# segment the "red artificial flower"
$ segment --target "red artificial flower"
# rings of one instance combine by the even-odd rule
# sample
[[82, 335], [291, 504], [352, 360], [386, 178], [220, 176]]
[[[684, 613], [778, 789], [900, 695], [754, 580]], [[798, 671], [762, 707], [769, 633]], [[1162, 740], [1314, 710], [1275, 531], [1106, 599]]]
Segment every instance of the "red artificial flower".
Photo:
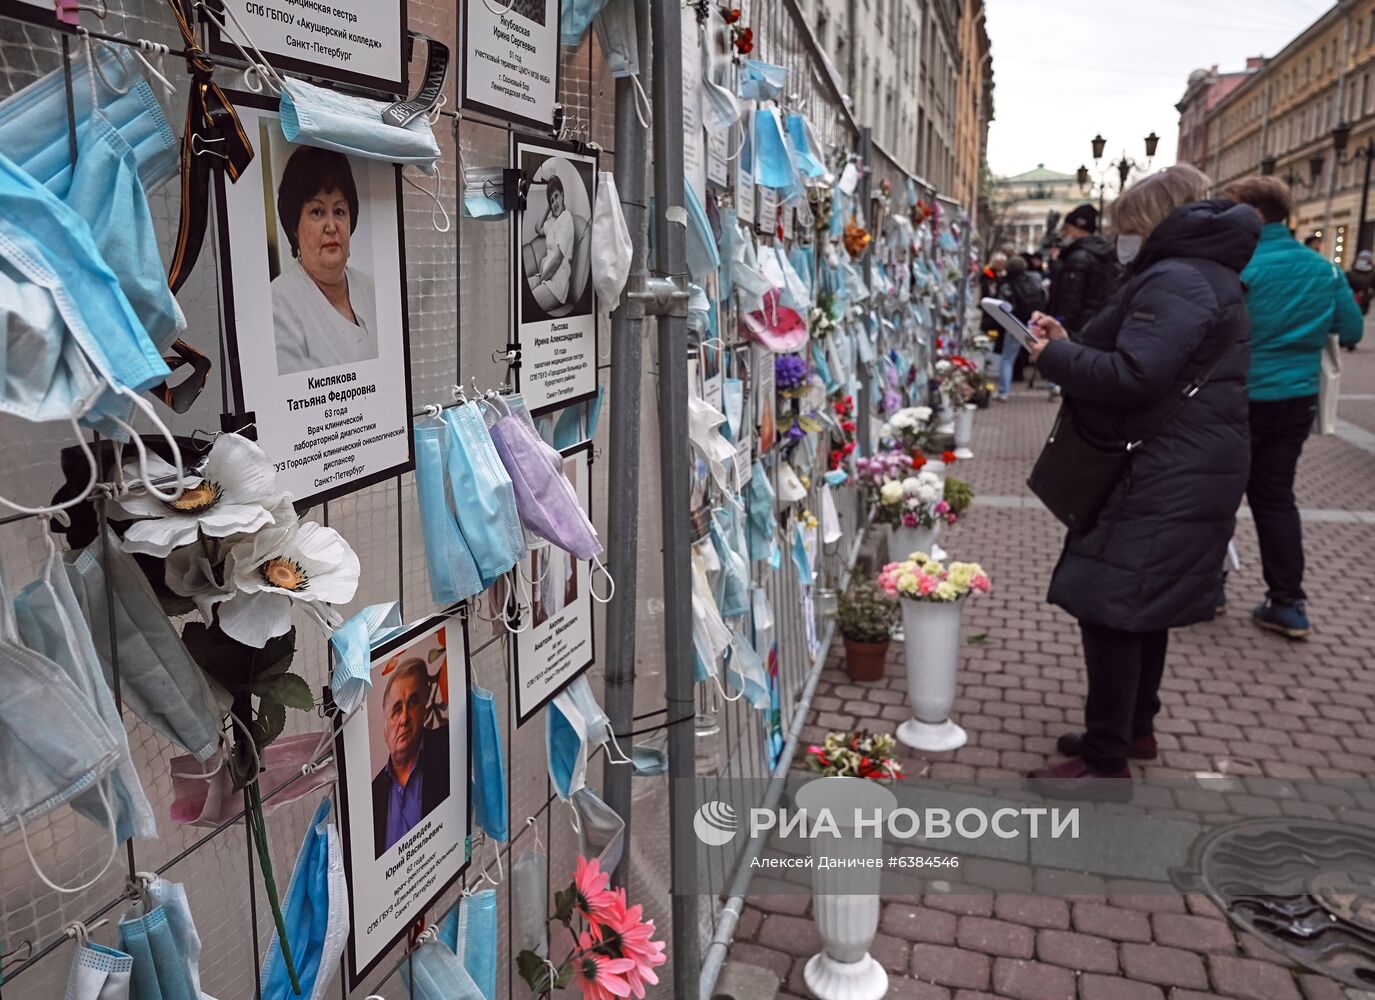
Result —
[[603, 922], [612, 911], [615, 903], [615, 895], [609, 887], [610, 875], [601, 871], [598, 858], [590, 861], [578, 856], [575, 872], [575, 908], [594, 924]]
[[942, 453], [942, 461], [947, 465], [955, 464], [957, 460], [955, 453], [952, 451], [947, 450]]
[[743, 54], [749, 54], [753, 49], [753, 35], [752, 28], [747, 27], [738, 32], [733, 39], [733, 43], [738, 53]]
[[856, 430], [857, 425], [852, 421], [845, 421], [841, 423], [841, 430], [847, 434], [853, 434]]
[[602, 954], [595, 950], [597, 943], [588, 932], [584, 932], [579, 939], [580, 950], [573, 955], [573, 985], [580, 989], [584, 1000], [613, 1000], [630, 996], [633, 991], [627, 976], [637, 970], [637, 960], [626, 958], [615, 958]]
[[856, 442], [848, 442], [843, 446], [842, 450], [846, 456], [853, 453], [856, 448]]
[[723, 20], [728, 24], [734, 24], [741, 18], [742, 14], [740, 9], [723, 6], [719, 8]]
[[922, 468], [927, 462], [926, 456], [922, 453], [918, 451], [912, 453], [911, 459], [912, 467], [915, 470]]

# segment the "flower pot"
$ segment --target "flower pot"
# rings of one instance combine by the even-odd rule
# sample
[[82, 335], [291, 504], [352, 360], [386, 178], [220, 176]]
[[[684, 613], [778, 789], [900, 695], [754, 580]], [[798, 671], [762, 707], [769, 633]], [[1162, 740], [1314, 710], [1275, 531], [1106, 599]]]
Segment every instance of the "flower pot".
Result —
[[803, 976], [809, 990], [820, 1000], [879, 1000], [886, 995], [889, 983], [885, 970], [869, 953], [879, 923], [883, 870], [858, 863], [875, 862], [883, 858], [882, 830], [855, 827], [855, 817], [872, 817], [875, 813], [890, 814], [898, 804], [892, 791], [872, 781], [849, 777], [825, 777], [808, 782], [796, 791], [796, 808], [808, 815], [807, 827], [822, 810], [828, 810], [841, 835], [837, 837], [821, 836], [812, 839], [817, 856], [856, 863], [813, 870], [813, 913], [824, 949], [807, 962]]
[[967, 742], [966, 732], [949, 718], [955, 695], [956, 677], [959, 663], [962, 601], [945, 602], [902, 599], [908, 696], [913, 718], [899, 725], [896, 736], [904, 743], [917, 750], [939, 752], [957, 749]]
[[891, 561], [900, 561], [919, 551], [930, 554], [942, 525], [938, 522], [928, 528], [910, 528], [890, 525], [889, 554]]
[[941, 402], [935, 416], [937, 422], [936, 435], [953, 435], [955, 431], [955, 412], [948, 401], [942, 396]]
[[978, 407], [973, 404], [966, 404], [956, 414], [954, 424], [954, 440], [955, 446], [954, 453], [957, 459], [969, 459], [974, 457], [971, 449], [973, 416]]
[[846, 655], [846, 671], [850, 678], [856, 681], [871, 682], [882, 679], [885, 671], [885, 658], [890, 645], [888, 640], [878, 643], [869, 643], [854, 641], [845, 637], [844, 644]]

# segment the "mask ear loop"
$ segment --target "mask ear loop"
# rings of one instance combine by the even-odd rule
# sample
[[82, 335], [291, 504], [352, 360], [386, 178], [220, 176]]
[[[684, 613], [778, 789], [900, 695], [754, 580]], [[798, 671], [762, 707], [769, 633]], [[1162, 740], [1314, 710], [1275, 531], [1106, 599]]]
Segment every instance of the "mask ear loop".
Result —
[[[508, 591], [506, 603], [515, 600], [515, 620], [518, 624], [524, 617], [521, 612], [522, 607], [531, 607], [533, 602], [533, 594], [527, 589], [525, 594], [526, 601], [522, 605], [520, 586], [522, 575], [519, 571], [519, 562], [513, 575], [510, 571], [502, 576], [507, 582]], [[512, 627], [510, 616], [503, 616], [502, 620], [509, 634], [522, 634], [530, 630], [533, 626], [533, 620], [523, 628]], [[510, 578], [514, 575], [514, 582]]]
[[488, 866], [483, 866], [480, 875], [479, 886], [484, 880], [494, 888], [499, 887], [505, 880], [505, 873], [501, 858], [501, 851], [499, 843], [493, 839], [489, 838], [484, 834], [484, 838], [492, 845], [498, 875], [498, 879], [493, 879], [488, 870]]
[[533, 828], [536, 848], [547, 853], [547, 849], [544, 844], [540, 835], [538, 819], [534, 816], [529, 816], [526, 821], [526, 828]]
[[40, 867], [32, 851], [27, 834], [26, 825], [21, 815], [16, 817], [25, 853], [39, 879], [50, 889], [57, 893], [69, 895], [82, 892], [96, 885], [112, 867], [118, 852], [119, 842], [114, 812], [109, 795], [106, 790], [106, 780], [96, 781], [95, 788], [105, 809], [109, 830], [111, 846], [109, 857], [99, 873], [87, 882], [79, 886], [65, 887], [54, 883]]
[[[95, 47], [97, 40], [93, 40], [88, 30], [78, 26], [77, 31], [85, 48], [88, 62], [88, 73], [92, 94], [92, 108], [99, 110], [99, 103], [96, 92], [96, 76], [111, 91], [118, 95], [128, 94], [134, 82], [130, 79], [123, 88], [114, 85], [107, 76], [96, 57]], [[129, 71], [119, 51], [104, 41], [98, 43], [102, 49], [110, 52], [115, 60], [125, 72], [127, 77]]]
[[[402, 180], [407, 184], [427, 197], [434, 203], [431, 209], [431, 223], [435, 231], [441, 233], [447, 233], [451, 231], [452, 225], [451, 219], [439, 196], [442, 191], [443, 178], [442, 173], [442, 165], [436, 164], [436, 177], [433, 191], [414, 180], [402, 172]], [[441, 213], [443, 220], [443, 226], [436, 220], [435, 213], [436, 209]]]
[[647, 130], [651, 128], [652, 112], [652, 106], [640, 80], [638, 74], [632, 74], [627, 77], [633, 84], [635, 95], [634, 109], [641, 126]]
[[[604, 605], [611, 602], [615, 594], [615, 583], [614, 579], [601, 561], [600, 556], [594, 556], [591, 561], [592, 569], [589, 575], [589, 591], [594, 600]], [[600, 596], [592, 585], [592, 581], [595, 577], [598, 570], [607, 579], [607, 591], [605, 597]]]
[[262, 771], [263, 765], [251, 732], [245, 723], [232, 710], [227, 714], [233, 726], [237, 726], [242, 732], [248, 741], [248, 745], [254, 759], [255, 770], [251, 778], [245, 783], [245, 787], [258, 782]]
[[[630, 757], [626, 755], [617, 738], [609, 721], [607, 725], [607, 742], [603, 744], [606, 760], [611, 763], [621, 765], [634, 763]], [[614, 748], [619, 757], [613, 756], [610, 749]]]
[[[169, 46], [140, 38], [138, 42], [138, 48], [132, 52], [143, 65], [148, 74], [162, 86], [168, 97], [176, 96], [177, 89], [164, 74], [164, 58], [170, 51]], [[145, 52], [152, 52], [158, 61], [156, 66], [146, 57]]]
[[125, 387], [111, 383], [111, 388], [118, 394], [127, 397], [134, 403], [136, 408], [144, 412], [170, 447], [172, 454], [171, 466], [176, 470], [176, 485], [171, 493], [164, 494], [155, 486], [147, 467], [147, 452], [140, 437], [133, 427], [116, 417], [110, 416], [111, 420], [127, 432], [138, 453], [142, 487], [152, 496], [165, 502], [173, 502], [181, 497], [186, 488], [180, 448], [173, 434], [147, 401]]
[[223, 10], [253, 54], [257, 56], [256, 61], [229, 31], [227, 23], [203, 0], [196, 0], [194, 6], [205, 14], [220, 30], [223, 35], [239, 52], [249, 66], [244, 72], [244, 83], [255, 93], [261, 93], [265, 84], [277, 97], [285, 88], [285, 81], [273, 68], [239, 21], [229, 5], [224, 5]]

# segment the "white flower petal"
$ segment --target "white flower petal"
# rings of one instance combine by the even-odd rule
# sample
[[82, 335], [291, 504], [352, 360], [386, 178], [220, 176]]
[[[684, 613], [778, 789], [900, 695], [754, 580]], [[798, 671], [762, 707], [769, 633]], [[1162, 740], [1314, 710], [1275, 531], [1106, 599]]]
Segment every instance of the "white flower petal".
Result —
[[274, 465], [258, 445], [237, 434], [224, 434], [217, 439], [208, 457], [204, 471], [206, 477], [218, 483], [224, 491], [224, 501], [235, 503], [268, 502], [280, 496]]
[[337, 531], [314, 523], [304, 523], [296, 534], [292, 548], [294, 556], [310, 576], [309, 590], [315, 598], [332, 604], [348, 603], [355, 595], [360, 574], [360, 565], [357, 555]]
[[212, 621], [215, 606], [233, 596], [232, 587], [216, 583], [209, 560], [197, 546], [185, 546], [168, 556], [164, 565], [164, 579], [168, 587], [175, 593], [194, 600], [203, 618], [208, 622]]
[[[112, 502], [109, 508], [110, 516], [119, 519], [151, 517], [164, 517], [175, 514], [164, 502], [146, 493], [139, 492], [128, 494]], [[203, 480], [198, 477], [185, 477], [183, 481], [186, 488], [191, 489], [201, 484]], [[168, 474], [172, 474], [171, 467], [167, 466]]]
[[255, 532], [260, 528], [273, 524], [273, 517], [268, 508], [256, 503], [239, 504], [222, 502], [200, 517], [197, 523], [201, 531], [211, 537], [225, 537], [233, 534]]
[[129, 527], [120, 546], [127, 552], [142, 553], [165, 558], [175, 549], [189, 545], [196, 540], [197, 523], [196, 518], [183, 515], [174, 515], [166, 517], [135, 521]]
[[291, 599], [280, 593], [237, 594], [221, 606], [219, 612], [219, 625], [227, 636], [255, 648], [262, 648], [269, 638], [285, 634], [291, 627]]

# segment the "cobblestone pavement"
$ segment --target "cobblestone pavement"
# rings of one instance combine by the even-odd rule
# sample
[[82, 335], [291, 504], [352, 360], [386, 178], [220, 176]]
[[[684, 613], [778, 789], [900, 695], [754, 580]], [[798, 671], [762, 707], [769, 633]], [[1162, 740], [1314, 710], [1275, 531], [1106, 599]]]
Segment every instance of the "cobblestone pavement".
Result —
[[[1143, 769], [1148, 777], [1186, 777], [1202, 770], [1296, 778], [1375, 775], [1375, 675], [1368, 670], [1375, 647], [1375, 382], [1375, 336], [1358, 351], [1344, 356], [1340, 435], [1310, 439], [1299, 468], [1313, 636], [1296, 644], [1253, 627], [1248, 610], [1264, 597], [1254, 531], [1244, 512], [1236, 537], [1242, 565], [1229, 584], [1230, 613], [1212, 622], [1172, 633], [1158, 729], [1162, 755]], [[885, 898], [874, 954], [891, 973], [890, 998], [977, 1000], [991, 996], [1039, 1000], [1190, 1000], [1208, 995], [1267, 1000], [1373, 998], [1301, 970], [1248, 934], [1236, 932], [1202, 896], [929, 895]], [[1044, 603], [1045, 588], [1062, 541], [1059, 528], [1023, 485], [1055, 411], [1043, 391], [1021, 388], [1010, 402], [977, 414], [973, 459], [957, 467], [980, 495], [968, 516], [939, 539], [952, 557], [982, 561], [994, 583], [994, 593], [973, 599], [965, 612], [965, 635], [984, 634], [982, 645], [965, 645], [954, 717], [969, 731], [969, 744], [957, 752], [926, 757], [900, 746], [909, 777], [1008, 778], [1045, 761], [1059, 733], [1080, 729], [1084, 689], [1078, 633], [1068, 615]], [[802, 965], [820, 948], [806, 896], [751, 898], [731, 958], [764, 966], [779, 974], [785, 997], [807, 997]], [[855, 725], [890, 732], [908, 716], [902, 649], [895, 642], [884, 681], [860, 685], [847, 679], [838, 638], [820, 683], [804, 742]], [[1369, 814], [1347, 815], [1357, 822], [1375, 822]]]

